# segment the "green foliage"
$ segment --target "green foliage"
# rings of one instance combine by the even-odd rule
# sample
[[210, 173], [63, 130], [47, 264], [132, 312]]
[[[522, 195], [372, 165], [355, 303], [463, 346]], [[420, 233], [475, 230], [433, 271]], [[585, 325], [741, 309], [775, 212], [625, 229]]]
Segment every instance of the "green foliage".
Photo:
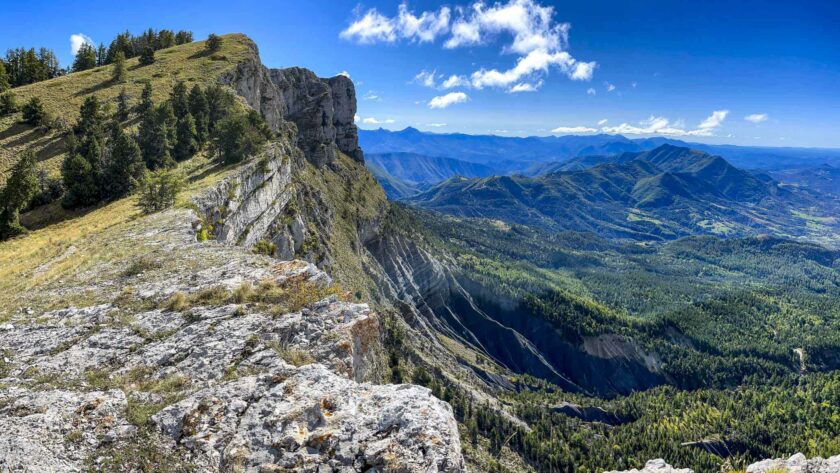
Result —
[[178, 120], [176, 135], [176, 142], [173, 151], [174, 158], [178, 161], [183, 161], [192, 157], [198, 151], [199, 145], [197, 139], [197, 134], [195, 121], [190, 113], [186, 112], [184, 116]]
[[181, 30], [176, 33], [175, 38], [175, 44], [180, 45], [190, 43], [193, 41], [193, 34], [191, 31], [187, 31]]
[[22, 108], [23, 119], [24, 123], [34, 126], [40, 126], [46, 123], [46, 114], [41, 100], [37, 97], [32, 97]]
[[139, 64], [145, 66], [153, 64], [155, 61], [155, 55], [153, 47], [149, 46], [146, 46], [141, 54], [139, 58]]
[[138, 105], [137, 110], [141, 117], [147, 113], [153, 108], [152, 93], [153, 93], [151, 81], [145, 81], [141, 94], [140, 102]]
[[58, 76], [61, 72], [58, 60], [53, 51], [45, 48], [34, 49], [16, 48], [17, 49], [8, 49], [4, 63], [7, 74], [7, 81], [11, 87], [18, 87], [24, 85], [51, 79]]
[[182, 189], [184, 185], [182, 178], [177, 172], [164, 169], [161, 169], [147, 173], [139, 188], [139, 196], [138, 205], [143, 212], [148, 214], [160, 211], [170, 207], [174, 205], [177, 195]]
[[10, 79], [9, 75], [6, 69], [5, 65], [1, 59], [0, 62], [0, 94], [1, 94], [11, 88]]
[[170, 153], [173, 145], [175, 120], [171, 105], [166, 101], [147, 111], [141, 118], [139, 137], [139, 143], [144, 159], [148, 168], [154, 170], [173, 166], [174, 162]]
[[97, 56], [96, 51], [93, 46], [87, 43], [83, 43], [76, 54], [72, 68], [73, 72], [79, 72], [97, 67]]
[[172, 89], [170, 96], [170, 102], [176, 119], [180, 119], [186, 116], [190, 112], [189, 107], [188, 94], [186, 86], [183, 81], [178, 81]]
[[199, 145], [203, 145], [207, 139], [208, 133], [209, 109], [206, 96], [200, 86], [196, 84], [191, 90], [188, 98], [189, 112], [195, 120], [196, 136]]
[[248, 113], [235, 112], [230, 114], [216, 125], [214, 129], [213, 142], [220, 161], [226, 164], [235, 164], [256, 153], [261, 145], [270, 137], [270, 132], [258, 113], [252, 110]]
[[212, 32], [207, 38], [205, 46], [208, 51], [213, 52], [217, 52], [221, 49], [222, 45], [222, 38]]
[[273, 256], [277, 249], [276, 245], [270, 241], [266, 240], [260, 240], [253, 246], [252, 251], [256, 254], [260, 254], [268, 256]]
[[10, 176], [0, 194], [0, 234], [0, 241], [26, 232], [19, 222], [19, 212], [26, 207], [39, 190], [36, 161], [33, 151], [25, 151], [13, 168]]
[[14, 93], [10, 91], [5, 91], [7, 92], [0, 93], [0, 116], [8, 115], [14, 113], [18, 111], [18, 105]]
[[124, 196], [139, 185], [145, 172], [145, 165], [138, 144], [119, 127], [115, 125], [109, 143], [110, 151], [105, 171], [105, 196], [109, 198], [118, 198]]
[[126, 57], [122, 51], [118, 51], [115, 55], [112, 62], [113, 66], [112, 73], [111, 77], [113, 82], [118, 83], [124, 83], [126, 79], [126, 67], [125, 63]]
[[117, 97], [117, 109], [115, 117], [119, 122], [123, 122], [128, 120], [130, 111], [129, 103], [129, 97], [124, 87]]

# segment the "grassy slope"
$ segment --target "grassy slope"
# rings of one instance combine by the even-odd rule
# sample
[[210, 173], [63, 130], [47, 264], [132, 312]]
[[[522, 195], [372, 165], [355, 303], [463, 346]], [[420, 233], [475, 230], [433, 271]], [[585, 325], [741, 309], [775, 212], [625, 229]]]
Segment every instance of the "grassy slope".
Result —
[[[77, 120], [79, 107], [88, 96], [95, 95], [100, 99], [116, 106], [115, 100], [121, 89], [125, 88], [130, 98], [130, 105], [135, 105], [139, 100], [144, 81], [151, 80], [153, 87], [154, 101], [159, 102], [166, 98], [177, 81], [185, 81], [190, 89], [194, 83], [205, 85], [213, 82], [221, 75], [255, 54], [252, 41], [242, 34], [223, 35], [223, 49], [212, 55], [204, 53], [204, 42], [200, 41], [156, 51], [156, 62], [148, 66], [140, 66], [136, 57], [127, 61], [127, 81], [122, 85], [111, 81], [112, 66], [108, 65], [13, 89], [19, 104], [23, 105], [32, 97], [40, 97], [48, 113], [72, 125]], [[40, 165], [52, 173], [57, 173], [65, 154], [62, 133], [53, 131], [45, 133], [32, 127], [20, 123], [21, 113], [0, 118], [0, 184], [5, 182], [7, 171], [15, 164], [18, 154], [30, 147], [37, 149]], [[136, 120], [126, 123], [127, 127], [136, 126]]]
[[[59, 287], [80, 279], [107, 279], [107, 275], [98, 275], [98, 269], [103, 263], [134, 260], [146, 252], [146, 241], [125, 239], [125, 230], [131, 226], [147, 225], [145, 216], [136, 208], [137, 196], [130, 196], [38, 230], [33, 231], [21, 237], [0, 244], [0, 322], [24, 305], [38, 309], [49, 309], [73, 305], [82, 306], [105, 302], [97, 294], [71, 293], [58, 299], [51, 296], [41, 297], [41, 289]], [[200, 155], [181, 164], [180, 169], [187, 177], [187, 189], [179, 196], [178, 206], [187, 206], [191, 196], [203, 191], [236, 168], [219, 168], [205, 157]]]

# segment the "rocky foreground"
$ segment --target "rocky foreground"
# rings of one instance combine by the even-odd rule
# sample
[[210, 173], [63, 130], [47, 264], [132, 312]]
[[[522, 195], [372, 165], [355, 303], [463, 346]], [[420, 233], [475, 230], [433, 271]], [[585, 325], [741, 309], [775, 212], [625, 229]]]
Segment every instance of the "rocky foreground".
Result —
[[[457, 426], [449, 405], [433, 397], [427, 388], [409, 385], [379, 385], [360, 382], [374, 377], [381, 349], [378, 317], [364, 304], [346, 302], [340, 294], [329, 294], [330, 278], [311, 264], [299, 261], [280, 262], [233, 247], [195, 240], [196, 217], [189, 210], [171, 210], [131, 226], [119, 237], [145, 242], [148, 262], [123, 269], [119, 278], [108, 280], [91, 275], [90, 286], [55, 285], [56, 300], [68, 293], [90, 290], [118, 294], [113, 303], [45, 311], [22, 309], [0, 327], [0, 472], [133, 471], [144, 464], [155, 464], [167, 471], [319, 472], [328, 471], [464, 471]], [[311, 293], [292, 310], [277, 310], [288, 305], [262, 304], [269, 292], [293, 298]]]
[[[840, 455], [831, 457], [827, 459], [819, 458], [807, 459], [803, 454], [798, 453], [787, 459], [770, 459], [751, 464], [745, 469], [746, 473], [835, 473], [840, 472]], [[613, 471], [607, 473], [694, 473], [691, 469], [674, 468], [661, 459], [650, 460], [641, 470], [635, 469], [622, 472]]]

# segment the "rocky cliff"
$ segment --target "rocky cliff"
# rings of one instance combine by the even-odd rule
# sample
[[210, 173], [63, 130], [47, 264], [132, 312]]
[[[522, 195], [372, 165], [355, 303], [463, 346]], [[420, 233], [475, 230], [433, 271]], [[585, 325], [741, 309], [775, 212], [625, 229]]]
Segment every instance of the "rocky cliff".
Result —
[[[385, 203], [383, 192], [366, 188], [375, 182], [364, 171], [355, 125], [355, 92], [348, 78], [320, 79], [305, 69], [268, 70], [260, 64], [256, 53], [220, 79], [265, 117], [278, 136], [257, 155], [192, 196], [190, 205], [153, 215], [119, 219], [68, 246], [63, 254], [29, 270], [29, 295], [20, 295], [24, 304], [0, 323], [0, 471], [28, 472], [115, 471], [187, 471], [304, 472], [343, 471], [456, 472], [465, 470], [458, 430], [451, 407], [422, 386], [379, 384], [386, 369], [380, 316], [365, 303], [361, 290], [354, 295], [335, 283], [324, 269], [335, 269], [353, 287], [352, 275], [363, 274], [364, 246]], [[61, 278], [46, 277], [69, 260], [90, 269], [61, 272]], [[255, 254], [249, 249], [260, 242], [274, 244], [269, 255]], [[295, 256], [318, 262], [318, 267]]]
[[[786, 459], [782, 458], [765, 460], [751, 464], [746, 468], [745, 473], [834, 473], [840, 471], [840, 455], [824, 459], [820, 457], [809, 459], [800, 452]], [[694, 473], [691, 469], [674, 468], [661, 459], [648, 461], [642, 469], [635, 469], [622, 472], [613, 471], [608, 473]]]

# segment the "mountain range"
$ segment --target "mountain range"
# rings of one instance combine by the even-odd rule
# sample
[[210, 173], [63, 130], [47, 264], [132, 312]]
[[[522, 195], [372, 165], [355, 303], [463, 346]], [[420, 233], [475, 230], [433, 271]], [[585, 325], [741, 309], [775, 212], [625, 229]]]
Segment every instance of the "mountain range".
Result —
[[[768, 233], [784, 236], [818, 238], [830, 234], [837, 222], [830, 217], [833, 206], [825, 207], [812, 191], [796, 187], [783, 186], [766, 174], [756, 174], [734, 167], [725, 159], [696, 150], [670, 145], [663, 145], [650, 151], [633, 153], [627, 152], [597, 159], [581, 158], [567, 162], [569, 170], [545, 173], [532, 177], [520, 175], [473, 178], [453, 177], [407, 200], [410, 204], [459, 216], [492, 218], [554, 230], [590, 231], [609, 237], [621, 237], [648, 240], [671, 239], [694, 234], [749, 235]], [[823, 225], [805, 225], [809, 219], [822, 219]]]

